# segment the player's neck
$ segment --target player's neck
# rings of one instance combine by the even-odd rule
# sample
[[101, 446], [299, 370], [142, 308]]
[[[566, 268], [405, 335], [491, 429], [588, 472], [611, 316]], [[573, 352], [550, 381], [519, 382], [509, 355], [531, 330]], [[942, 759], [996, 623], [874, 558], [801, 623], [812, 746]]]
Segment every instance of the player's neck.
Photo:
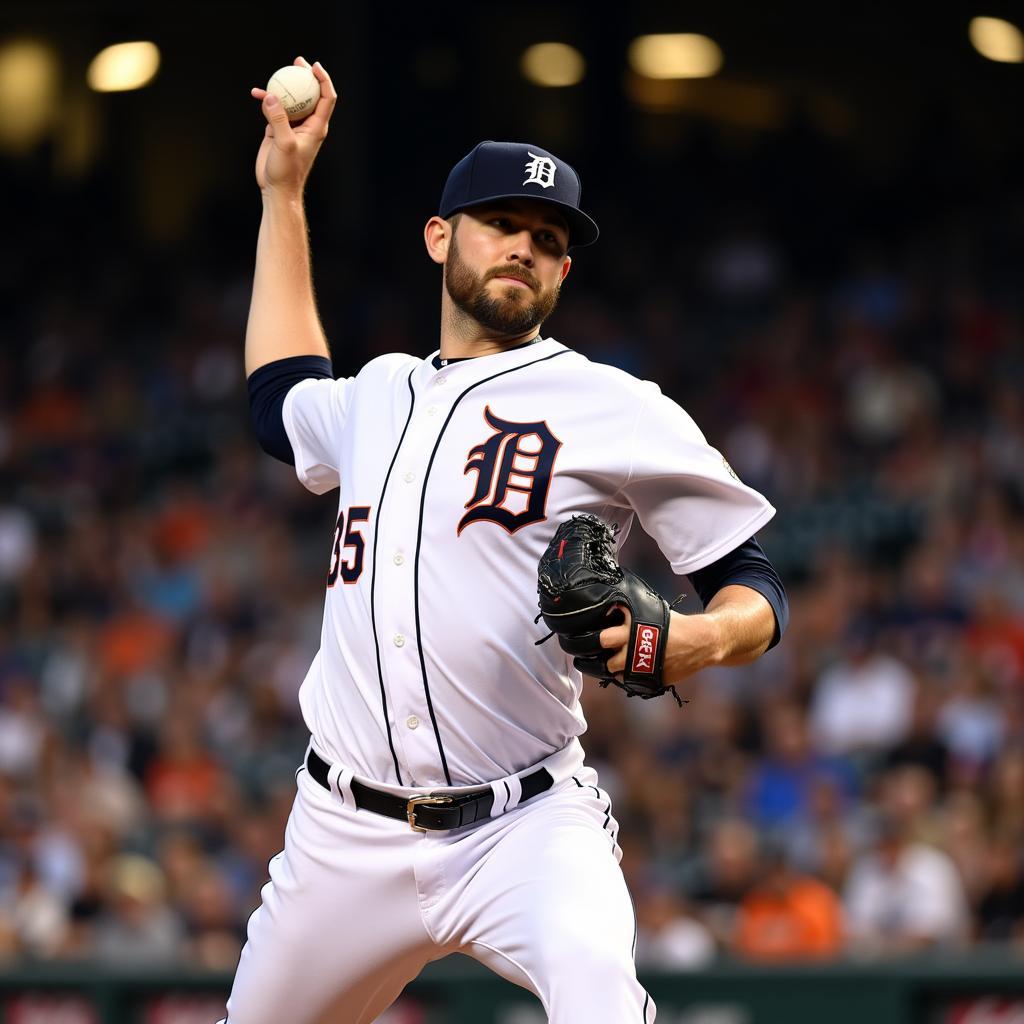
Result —
[[540, 332], [540, 325], [520, 334], [510, 335], [497, 335], [487, 332], [480, 323], [461, 310], [445, 296], [442, 305], [440, 344], [440, 359], [447, 360], [469, 358], [494, 354], [520, 346], [538, 337]]

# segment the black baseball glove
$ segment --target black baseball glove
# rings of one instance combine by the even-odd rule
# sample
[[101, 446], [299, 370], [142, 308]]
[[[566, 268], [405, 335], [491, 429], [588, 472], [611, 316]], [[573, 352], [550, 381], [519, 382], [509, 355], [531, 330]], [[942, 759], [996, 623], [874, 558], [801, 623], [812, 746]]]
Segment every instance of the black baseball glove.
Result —
[[[669, 692], [682, 704], [673, 686], [664, 686], [663, 669], [671, 606], [640, 577], [620, 567], [616, 561], [614, 533], [608, 525], [592, 514], [579, 514], [560, 524], [538, 564], [538, 585], [540, 616], [549, 628], [558, 638], [561, 648], [573, 657], [575, 667], [585, 674], [596, 677], [603, 687], [613, 683], [629, 695], [648, 699]], [[621, 610], [611, 611], [617, 605], [628, 606], [632, 621], [622, 681], [608, 672], [607, 661], [613, 651], [600, 646], [600, 631], [625, 621]]]

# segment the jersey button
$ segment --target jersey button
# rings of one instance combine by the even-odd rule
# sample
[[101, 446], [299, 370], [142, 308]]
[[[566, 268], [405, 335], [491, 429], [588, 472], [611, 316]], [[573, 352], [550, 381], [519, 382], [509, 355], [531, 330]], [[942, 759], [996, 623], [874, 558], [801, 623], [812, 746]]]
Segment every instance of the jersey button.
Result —
[[430, 416], [435, 416], [439, 409], [435, 406], [430, 406], [427, 410], [427, 414]]
[[396, 634], [393, 639], [394, 645], [399, 648], [403, 647], [405, 645], [406, 639], [403, 634]]
[[419, 724], [419, 720], [417, 716], [413, 715], [407, 718], [406, 723], [407, 727], [411, 730], [415, 730]]
[[447, 380], [447, 376], [440, 376], [436, 378], [436, 382], [438, 385], [442, 385], [446, 384]]
[[396, 566], [401, 566], [405, 562], [404, 555], [399, 552], [394, 554], [393, 561]]
[[409, 483], [413, 482], [415, 478], [415, 474], [410, 471], [404, 474], [404, 478], [405, 482]]

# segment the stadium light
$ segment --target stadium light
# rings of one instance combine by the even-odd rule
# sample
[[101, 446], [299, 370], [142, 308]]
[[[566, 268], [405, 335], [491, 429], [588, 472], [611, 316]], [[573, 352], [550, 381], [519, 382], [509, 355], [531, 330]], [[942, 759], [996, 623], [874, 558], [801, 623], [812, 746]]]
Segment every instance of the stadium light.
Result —
[[532, 45], [522, 54], [520, 65], [523, 76], [532, 83], [544, 87], [564, 87], [578, 84], [584, 77], [586, 68], [585, 61], [581, 53], [570, 45], [557, 42], [545, 42]]
[[88, 85], [94, 90], [100, 92], [130, 91], [144, 87], [155, 77], [160, 65], [160, 51], [154, 43], [147, 41], [135, 41], [108, 46], [96, 55], [90, 65], [87, 74]]
[[628, 60], [632, 70], [643, 77], [653, 79], [683, 79], [712, 77], [719, 71], [723, 63], [723, 56], [720, 47], [707, 36], [691, 33], [653, 34], [638, 37], [631, 42], [628, 51]]
[[56, 114], [58, 98], [59, 66], [57, 55], [51, 47], [40, 41], [24, 39], [12, 41], [0, 47], [0, 146], [13, 152], [27, 152], [43, 138], [53, 123]]
[[977, 52], [989, 60], [1007, 63], [1024, 63], [1024, 34], [1013, 24], [1000, 18], [988, 17], [973, 17], [969, 23], [968, 34], [971, 42]]

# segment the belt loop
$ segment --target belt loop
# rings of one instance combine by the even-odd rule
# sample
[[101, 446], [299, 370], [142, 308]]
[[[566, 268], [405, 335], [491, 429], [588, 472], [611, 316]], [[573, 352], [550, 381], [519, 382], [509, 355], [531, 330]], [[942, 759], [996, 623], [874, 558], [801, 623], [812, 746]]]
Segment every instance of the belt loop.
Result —
[[328, 770], [328, 782], [332, 792], [338, 792], [343, 802], [355, 808], [356, 804], [351, 788], [351, 783], [354, 773], [353, 769], [335, 763]]
[[513, 775], [491, 783], [491, 787], [494, 794], [494, 799], [491, 810], [491, 817], [496, 817], [518, 806], [522, 795], [521, 781], [518, 775]]

